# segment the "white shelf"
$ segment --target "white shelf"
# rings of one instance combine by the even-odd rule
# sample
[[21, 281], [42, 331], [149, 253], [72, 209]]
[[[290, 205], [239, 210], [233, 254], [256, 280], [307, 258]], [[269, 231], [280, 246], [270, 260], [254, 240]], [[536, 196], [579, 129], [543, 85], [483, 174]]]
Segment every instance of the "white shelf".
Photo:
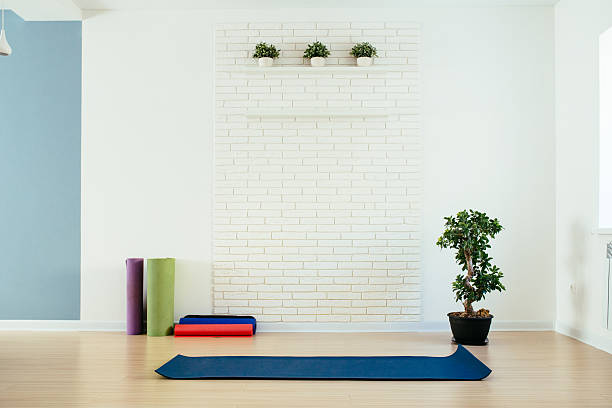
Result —
[[612, 235], [612, 228], [607, 228], [595, 227], [597, 228], [593, 228], [592, 232], [593, 234], [604, 235]]
[[303, 108], [283, 108], [277, 109], [251, 108], [246, 111], [245, 116], [250, 117], [385, 117], [394, 114], [399, 114], [398, 111], [382, 108], [363, 108], [345, 109], [323, 108], [313, 108], [309, 109]]
[[260, 67], [256, 65], [241, 65], [239, 66], [230, 66], [221, 68], [222, 71], [241, 72], [283, 73], [358, 73], [381, 72], [394, 72], [409, 71], [409, 65], [374, 65], [367, 67], [361, 67], [350, 65], [329, 65], [322, 67], [313, 67], [309, 65], [278, 65], [270, 67]]

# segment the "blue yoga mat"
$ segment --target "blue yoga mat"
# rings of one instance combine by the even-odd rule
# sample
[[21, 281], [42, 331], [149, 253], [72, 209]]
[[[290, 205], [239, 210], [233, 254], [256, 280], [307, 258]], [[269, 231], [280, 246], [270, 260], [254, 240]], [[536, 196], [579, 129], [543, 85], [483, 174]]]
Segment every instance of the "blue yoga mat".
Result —
[[256, 318], [249, 316], [216, 316], [212, 315], [208, 316], [203, 315], [201, 316], [189, 315], [185, 317], [179, 319], [179, 324], [253, 324], [253, 335], [256, 331]]
[[488, 376], [492, 371], [460, 344], [452, 355], [445, 357], [403, 356], [377, 357], [285, 357], [251, 356], [193, 357], [178, 355], [156, 370], [158, 374], [171, 379], [279, 379], [346, 380], [480, 380]]

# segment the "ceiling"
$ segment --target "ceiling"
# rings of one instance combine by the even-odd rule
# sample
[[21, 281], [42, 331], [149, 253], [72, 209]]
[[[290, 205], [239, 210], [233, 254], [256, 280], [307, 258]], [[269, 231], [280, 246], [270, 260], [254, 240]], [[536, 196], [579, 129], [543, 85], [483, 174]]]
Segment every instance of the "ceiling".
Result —
[[[271, 7], [276, 8], [308, 8], [329, 7], [333, 8], [350, 7], [373, 7], [373, 2], [369, 0], [362, 1], [358, 0], [312, 0], [308, 1], [300, 0], [261, 0], [257, 1], [251, 0], [169, 0], [73, 0], [82, 10], [165, 9], [215, 9], [240, 8], [245, 9], [254, 8], [255, 3], [257, 8]], [[458, 6], [471, 6], [520, 5], [524, 6], [539, 5], [554, 5], [558, 0], [380, 0], [376, 2], [376, 7], [391, 7], [451, 5]]]
[[[373, 0], [215, 0], [5, 0], [7, 8], [12, 9], [25, 20], [34, 21], [82, 20], [83, 11], [88, 10], [153, 10], [240, 9], [253, 9], [255, 4], [257, 9], [298, 8], [373, 8]], [[415, 7], [438, 7], [442, 6], [461, 7], [533, 6], [553, 6], [559, 0], [377, 0], [374, 5], [378, 8], [385, 7], [392, 8]]]

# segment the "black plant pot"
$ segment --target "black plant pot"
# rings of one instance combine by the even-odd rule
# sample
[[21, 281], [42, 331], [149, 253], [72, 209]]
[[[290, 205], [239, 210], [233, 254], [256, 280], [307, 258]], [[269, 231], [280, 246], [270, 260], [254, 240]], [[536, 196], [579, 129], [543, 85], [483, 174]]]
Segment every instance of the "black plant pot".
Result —
[[463, 317], [453, 316], [449, 313], [448, 315], [451, 328], [455, 342], [464, 345], [486, 345], [488, 342], [487, 338], [493, 316], [487, 318], [473, 317]]

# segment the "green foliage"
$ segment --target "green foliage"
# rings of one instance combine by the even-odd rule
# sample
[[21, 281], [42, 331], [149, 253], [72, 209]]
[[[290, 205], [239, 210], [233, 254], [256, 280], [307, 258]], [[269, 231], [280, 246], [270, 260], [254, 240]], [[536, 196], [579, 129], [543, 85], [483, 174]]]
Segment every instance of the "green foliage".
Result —
[[377, 57], [377, 49], [368, 42], [362, 42], [358, 43], [351, 49], [350, 54], [356, 58], [363, 57]]
[[279, 57], [279, 52], [273, 44], [268, 44], [264, 42], [261, 42], [256, 45], [254, 55], [253, 53], [253, 58], [257, 58], [268, 57], [275, 59]]
[[438, 240], [436, 245], [442, 248], [449, 248], [457, 250], [455, 259], [464, 273], [458, 275], [452, 285], [457, 301], [462, 301], [466, 313], [473, 314], [472, 303], [484, 299], [486, 294], [495, 290], [499, 291], [506, 290], [500, 279], [504, 276], [497, 266], [491, 264], [492, 258], [485, 252], [491, 247], [489, 243], [490, 238], [494, 238], [503, 228], [497, 219], [491, 219], [484, 213], [472, 210], [459, 212], [456, 216], [445, 217], [445, 230]]
[[312, 42], [314, 43], [309, 44], [307, 48], [304, 52], [304, 58], [323, 57], [329, 57], [330, 53], [327, 47], [322, 43], [318, 41]]

